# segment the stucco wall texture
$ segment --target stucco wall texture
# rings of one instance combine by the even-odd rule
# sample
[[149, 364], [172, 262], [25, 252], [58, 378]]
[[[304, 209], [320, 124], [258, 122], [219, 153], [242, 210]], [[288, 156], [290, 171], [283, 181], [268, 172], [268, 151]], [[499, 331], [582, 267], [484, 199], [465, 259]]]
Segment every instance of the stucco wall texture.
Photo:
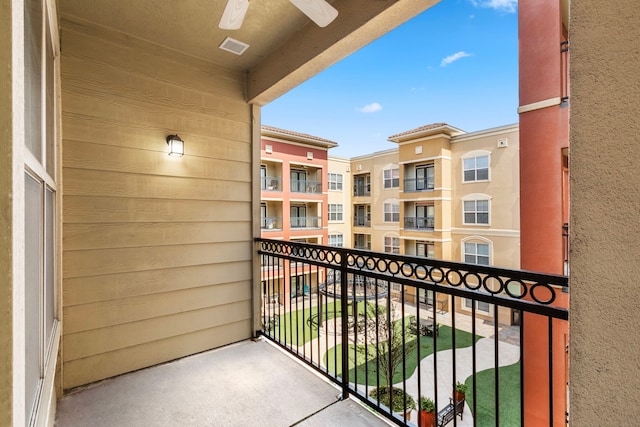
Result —
[[570, 18], [571, 64], [570, 178], [571, 182], [571, 275], [570, 414], [572, 426], [595, 425], [605, 426], [624, 425], [638, 425], [640, 417], [640, 285], [640, 226], [639, 154], [640, 140], [640, 82], [639, 75], [640, 33], [638, 0], [621, 0], [614, 2], [592, 1], [572, 1]]

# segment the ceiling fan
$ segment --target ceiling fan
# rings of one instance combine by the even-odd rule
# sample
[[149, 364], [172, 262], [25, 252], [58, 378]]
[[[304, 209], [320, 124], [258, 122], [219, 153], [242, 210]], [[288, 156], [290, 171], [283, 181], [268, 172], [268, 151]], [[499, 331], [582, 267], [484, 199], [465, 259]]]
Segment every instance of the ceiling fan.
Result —
[[[325, 0], [288, 0], [292, 3], [319, 26], [324, 27], [331, 23], [338, 16], [338, 11], [334, 8]], [[219, 28], [229, 30], [235, 30], [240, 28], [242, 24], [249, 6], [249, 0], [228, 0], [219, 24]]]

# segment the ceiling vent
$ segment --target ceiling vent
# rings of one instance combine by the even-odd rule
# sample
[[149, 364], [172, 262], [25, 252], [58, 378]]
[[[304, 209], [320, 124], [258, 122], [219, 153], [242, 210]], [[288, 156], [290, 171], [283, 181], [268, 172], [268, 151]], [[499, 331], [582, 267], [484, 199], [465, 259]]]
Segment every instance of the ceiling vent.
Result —
[[237, 40], [230, 37], [226, 37], [223, 41], [219, 47], [221, 49], [233, 53], [237, 55], [242, 55], [249, 47], [249, 45]]

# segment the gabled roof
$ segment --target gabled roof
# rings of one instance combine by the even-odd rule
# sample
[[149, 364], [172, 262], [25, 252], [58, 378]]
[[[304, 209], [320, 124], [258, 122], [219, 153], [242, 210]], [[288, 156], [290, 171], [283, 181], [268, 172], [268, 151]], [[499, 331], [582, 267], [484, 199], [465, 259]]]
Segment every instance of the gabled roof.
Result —
[[394, 142], [399, 143], [426, 136], [433, 135], [440, 133], [444, 133], [450, 136], [456, 136], [465, 133], [464, 131], [449, 125], [443, 122], [433, 123], [393, 135], [388, 137], [388, 140]]
[[261, 135], [264, 137], [272, 137], [289, 141], [309, 144], [319, 146], [325, 148], [333, 148], [338, 146], [338, 143], [330, 140], [307, 134], [277, 128], [263, 125], [261, 128]]

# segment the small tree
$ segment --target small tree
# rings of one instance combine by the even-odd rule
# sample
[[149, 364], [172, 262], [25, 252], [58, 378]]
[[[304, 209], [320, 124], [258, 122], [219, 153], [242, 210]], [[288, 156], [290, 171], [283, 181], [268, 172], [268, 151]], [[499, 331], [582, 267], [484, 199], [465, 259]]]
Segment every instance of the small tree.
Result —
[[[416, 348], [418, 342], [413, 335], [406, 336], [403, 332], [409, 330], [406, 324], [404, 329], [402, 320], [393, 305], [387, 306], [382, 306], [371, 304], [367, 304], [363, 314], [364, 320], [357, 322], [358, 329], [366, 339], [365, 346], [358, 346], [358, 352], [365, 356], [369, 356], [374, 363], [367, 363], [367, 370], [374, 373], [377, 371], [384, 382], [384, 386], [387, 390], [383, 395], [392, 396], [394, 378], [400, 374], [405, 356]], [[376, 391], [374, 397], [382, 394]], [[379, 384], [378, 389], [383, 388]]]

